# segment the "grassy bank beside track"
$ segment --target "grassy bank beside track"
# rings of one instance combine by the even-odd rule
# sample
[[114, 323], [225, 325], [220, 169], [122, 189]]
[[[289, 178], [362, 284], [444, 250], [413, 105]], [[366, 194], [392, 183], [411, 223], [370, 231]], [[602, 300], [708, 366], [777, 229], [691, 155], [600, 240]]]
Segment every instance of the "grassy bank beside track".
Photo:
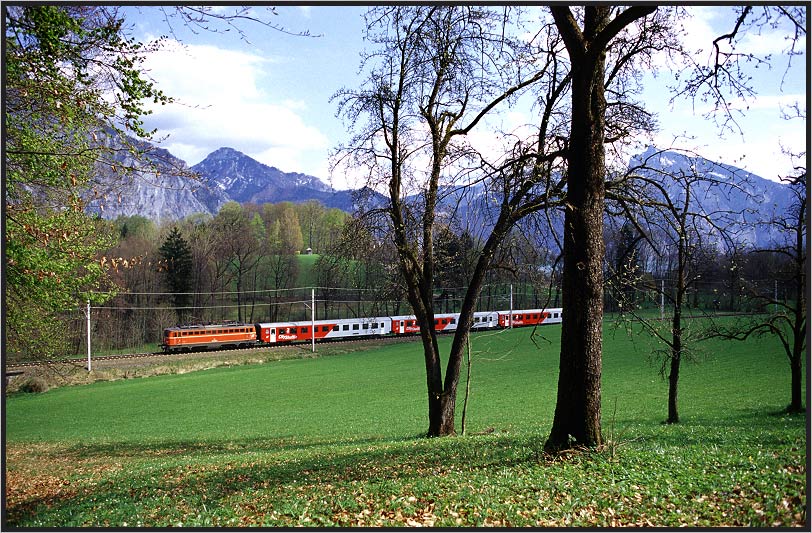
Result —
[[[604, 341], [603, 408], [604, 449], [547, 457], [540, 451], [552, 420], [556, 392], [560, 326], [538, 328], [533, 339], [529, 329], [475, 334], [472, 352], [472, 378], [466, 437], [422, 439], [426, 424], [425, 378], [420, 343], [400, 343], [329, 357], [292, 359], [56, 389], [43, 394], [11, 395], [6, 404], [8, 525], [30, 527], [102, 526], [355, 525], [499, 525], [506, 526], [697, 525], [792, 526], [806, 523], [806, 417], [781, 414], [789, 398], [788, 362], [774, 339], [757, 339], [743, 343], [709, 342], [703, 362], [685, 365], [680, 386], [681, 425], [665, 426], [667, 386], [648, 359], [654, 345], [640, 334], [633, 339], [607, 330]], [[463, 380], [457, 405], [462, 408]]]

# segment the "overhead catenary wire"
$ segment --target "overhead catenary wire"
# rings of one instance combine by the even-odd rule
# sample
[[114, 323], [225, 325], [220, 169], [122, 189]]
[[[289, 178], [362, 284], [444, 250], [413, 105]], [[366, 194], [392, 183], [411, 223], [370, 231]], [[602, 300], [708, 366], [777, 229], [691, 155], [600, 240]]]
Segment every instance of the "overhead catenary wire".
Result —
[[[273, 293], [283, 292], [306, 291], [316, 290], [317, 291], [341, 291], [364, 292], [380, 292], [380, 289], [360, 288], [323, 287], [319, 286], [315, 287], [307, 287], [268, 289], [243, 290], [239, 291], [189, 292], [121, 292], [115, 296], [124, 296], [128, 295], [139, 296], [161, 296], [184, 295], [199, 295], [204, 296], [225, 295], [248, 294]], [[109, 294], [109, 291], [89, 291], [89, 294]]]

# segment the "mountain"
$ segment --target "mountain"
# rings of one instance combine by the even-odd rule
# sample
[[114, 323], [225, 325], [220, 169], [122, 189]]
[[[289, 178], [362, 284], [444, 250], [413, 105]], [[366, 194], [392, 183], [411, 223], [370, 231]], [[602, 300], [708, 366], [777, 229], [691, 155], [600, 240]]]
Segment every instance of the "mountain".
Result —
[[[328, 207], [334, 207], [351, 213], [361, 208], [379, 207], [387, 202], [385, 197], [371, 189], [335, 191], [316, 177], [300, 173], [288, 172], [263, 164], [232, 148], [220, 148], [192, 167], [163, 149], [131, 139], [125, 143], [112, 136], [107, 142], [113, 153], [112, 160], [99, 168], [98, 177], [87, 193], [88, 211], [109, 219], [122, 215], [140, 215], [155, 220], [177, 220], [196, 213], [215, 215], [227, 201], [262, 203], [287, 201], [298, 202], [316, 200]], [[732, 184], [737, 187], [720, 187], [701, 182], [694, 189], [695, 202], [692, 208], [706, 211], [738, 213], [738, 221], [741, 225], [740, 241], [762, 246], [777, 234], [772, 228], [761, 226], [756, 229], [755, 222], [769, 218], [770, 213], [784, 213], [791, 202], [791, 193], [785, 185], [761, 178], [736, 167], [671, 151], [661, 151], [652, 147], [630, 159], [629, 168], [636, 168], [645, 160], [648, 169], [640, 171], [660, 181], [672, 199], [682, 195], [678, 181], [665, 177], [667, 173], [696, 172], [712, 177], [718, 182]], [[468, 188], [444, 187], [439, 190], [438, 220], [457, 218], [461, 226], [475, 234], [489, 230], [493, 222], [494, 199], [482, 185]], [[553, 212], [554, 225], [558, 231], [562, 223]], [[540, 233], [527, 221], [522, 224], [529, 231]], [[130, 146], [145, 154], [139, 158], [134, 155]], [[420, 203], [420, 197], [410, 197], [405, 202]]]
[[195, 176], [187, 164], [166, 150], [133, 138], [122, 139], [111, 133], [104, 141], [111, 154], [108, 161], [97, 165], [96, 177], [84, 196], [87, 203], [86, 211], [108, 219], [124, 216], [140, 215], [154, 220], [167, 219], [176, 220], [195, 213], [216, 213], [230, 198], [204, 176]]
[[291, 199], [296, 191], [300, 191], [307, 195], [327, 192], [331, 189], [317, 178], [299, 173], [286, 173], [274, 167], [265, 165], [238, 151], [231, 148], [223, 147], [211, 153], [202, 161], [190, 168], [195, 172], [208, 178], [233, 200], [242, 203], [261, 203], [274, 202]]
[[265, 165], [234, 149], [225, 147], [212, 152], [204, 160], [190, 168], [186, 163], [166, 150], [145, 142], [129, 138], [123, 140], [111, 133], [104, 141], [111, 154], [108, 162], [98, 165], [96, 177], [86, 193], [87, 211], [107, 219], [123, 216], [139, 215], [155, 220], [178, 220], [197, 213], [216, 215], [222, 205], [229, 201], [261, 203], [289, 201], [298, 202], [317, 200], [326, 206], [352, 213], [359, 208], [361, 199], [376, 195], [378, 204], [382, 196], [368, 189], [335, 191], [316, 177], [300, 173], [290, 173]]
[[[697, 181], [692, 188], [691, 211], [709, 213], [716, 222], [728, 227], [735, 235], [733, 239], [741, 243], [765, 247], [780, 236], [777, 229], [761, 222], [786, 212], [794, 197], [786, 185], [762, 178], [737, 167], [674, 151], [664, 151], [650, 146], [646, 151], [630, 158], [628, 168], [659, 183], [671, 199], [676, 200], [684, 196], [681, 181], [668, 176], [684, 174], [705, 176], [710, 179]], [[484, 186], [479, 185], [469, 188], [443, 187], [438, 190], [439, 203], [436, 212], [438, 220], [456, 219], [461, 221], [461, 227], [476, 235], [490, 232], [501, 200], [490, 195]], [[548, 222], [552, 223], [553, 231], [559, 236], [563, 234], [563, 217], [558, 211], [545, 214], [540, 230], [533, 221], [526, 219], [518, 224], [525, 234], [536, 236], [541, 247], [550, 232], [545, 229]], [[606, 214], [605, 225], [622, 223], [620, 219]], [[417, 205], [422, 201], [419, 195], [406, 200]], [[723, 216], [727, 217], [729, 222], [720, 222]]]
[[662, 151], [650, 146], [646, 151], [631, 158], [628, 166], [633, 169], [643, 166], [639, 173], [657, 180], [667, 192], [670, 198], [677, 199], [684, 196], [681, 181], [666, 177], [670, 175], [699, 175], [709, 179], [696, 181], [692, 187], [692, 199], [689, 206], [692, 210], [712, 214], [713, 218], [719, 220], [724, 216], [731, 220], [729, 227], [736, 232], [735, 240], [760, 247], [769, 245], [780, 234], [772, 225], [762, 223], [786, 212], [793, 199], [791, 191], [785, 184], [765, 179], [737, 167], [674, 151]]
[[284, 172], [274, 167], [265, 165], [234, 149], [225, 147], [212, 152], [201, 162], [193, 166], [192, 170], [216, 185], [234, 201], [241, 203], [274, 203], [289, 201], [297, 203], [315, 199], [327, 207], [336, 208], [352, 213], [360, 207], [359, 201], [363, 198], [375, 193], [369, 189], [335, 191], [316, 177], [300, 173], [292, 173]]

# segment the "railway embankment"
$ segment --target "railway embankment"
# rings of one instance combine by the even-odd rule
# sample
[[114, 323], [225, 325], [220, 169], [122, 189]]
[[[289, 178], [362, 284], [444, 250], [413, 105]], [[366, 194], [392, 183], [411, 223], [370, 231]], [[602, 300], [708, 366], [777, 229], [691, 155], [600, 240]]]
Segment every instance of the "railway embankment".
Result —
[[88, 373], [86, 359], [77, 359], [60, 362], [33, 362], [15, 365], [9, 362], [5, 367], [6, 395], [27, 392], [43, 392], [58, 387], [87, 384], [102, 381], [112, 381], [170, 374], [180, 374], [220, 367], [270, 363], [281, 360], [324, 357], [339, 355], [347, 353], [374, 349], [385, 344], [420, 341], [418, 336], [401, 338], [358, 339], [317, 344], [315, 353], [311, 352], [311, 344], [282, 345], [267, 347], [187, 352], [175, 354], [156, 353], [148, 354], [129, 354], [91, 358], [91, 369]]

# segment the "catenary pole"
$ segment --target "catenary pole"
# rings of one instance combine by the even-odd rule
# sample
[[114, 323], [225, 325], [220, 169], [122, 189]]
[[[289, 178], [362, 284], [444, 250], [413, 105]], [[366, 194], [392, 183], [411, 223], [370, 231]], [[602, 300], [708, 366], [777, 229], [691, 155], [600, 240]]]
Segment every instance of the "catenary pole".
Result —
[[312, 353], [315, 353], [315, 338], [316, 334], [315, 325], [315, 289], [311, 287], [311, 347]]
[[91, 310], [90, 299], [87, 300], [86, 315], [87, 339], [87, 368], [88, 372], [91, 372]]
[[660, 316], [661, 320], [664, 320], [665, 312], [665, 281], [663, 278], [661, 281], [661, 293], [660, 312]]
[[774, 280], [774, 312], [777, 313], [778, 311], [778, 279]]

